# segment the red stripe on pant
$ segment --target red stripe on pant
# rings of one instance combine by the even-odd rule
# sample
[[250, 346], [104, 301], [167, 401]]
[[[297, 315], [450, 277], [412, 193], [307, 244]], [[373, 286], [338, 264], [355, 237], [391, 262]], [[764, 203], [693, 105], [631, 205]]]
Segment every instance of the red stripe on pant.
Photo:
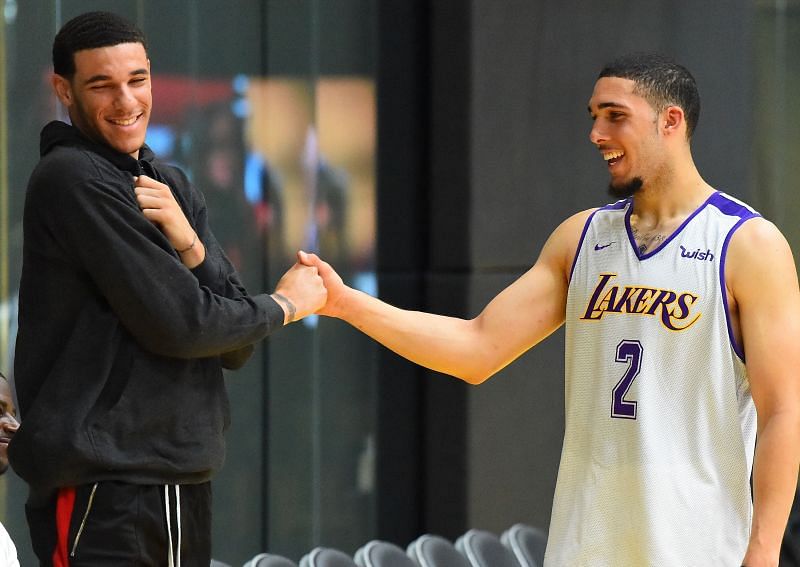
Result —
[[56, 515], [57, 543], [52, 557], [53, 567], [69, 567], [68, 552], [68, 539], [71, 517], [73, 512], [75, 499], [75, 487], [60, 488], [57, 497]]

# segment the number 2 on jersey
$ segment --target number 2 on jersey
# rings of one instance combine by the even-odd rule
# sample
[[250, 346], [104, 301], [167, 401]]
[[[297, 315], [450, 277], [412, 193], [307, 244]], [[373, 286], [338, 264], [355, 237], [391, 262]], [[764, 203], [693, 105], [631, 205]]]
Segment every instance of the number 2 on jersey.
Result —
[[616, 356], [615, 361], [621, 363], [627, 363], [627, 370], [612, 391], [612, 401], [611, 418], [636, 419], [637, 409], [637, 402], [624, 399], [629, 389], [641, 370], [641, 361], [643, 350], [641, 343], [637, 340], [623, 340], [618, 345], [616, 349]]

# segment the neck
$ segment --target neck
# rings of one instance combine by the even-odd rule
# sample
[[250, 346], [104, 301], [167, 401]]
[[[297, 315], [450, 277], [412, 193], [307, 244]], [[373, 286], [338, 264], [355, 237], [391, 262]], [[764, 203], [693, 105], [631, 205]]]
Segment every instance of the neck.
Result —
[[633, 199], [634, 205], [633, 214], [651, 224], [657, 224], [678, 217], [686, 217], [694, 211], [714, 192], [714, 188], [709, 185], [700, 175], [690, 155], [688, 155], [667, 165], [664, 170], [651, 181], [647, 181]]

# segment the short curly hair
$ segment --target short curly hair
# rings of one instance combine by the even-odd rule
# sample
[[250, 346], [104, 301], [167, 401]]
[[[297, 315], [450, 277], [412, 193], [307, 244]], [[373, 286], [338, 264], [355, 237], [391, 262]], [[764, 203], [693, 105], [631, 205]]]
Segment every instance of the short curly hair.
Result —
[[598, 78], [611, 77], [629, 79], [635, 82], [634, 92], [647, 100], [658, 113], [671, 105], [682, 107], [684, 112], [687, 128], [687, 139], [691, 138], [699, 119], [700, 111], [700, 97], [695, 80], [687, 69], [663, 55], [651, 53], [636, 53], [620, 57], [605, 66], [601, 71]]
[[74, 54], [79, 51], [89, 49], [112, 46], [124, 43], [141, 43], [147, 49], [146, 40], [143, 33], [137, 26], [125, 19], [113, 13], [101, 11], [94, 11], [79, 15], [64, 24], [54, 39], [52, 50], [53, 69], [55, 73], [66, 78], [72, 78], [75, 72]]

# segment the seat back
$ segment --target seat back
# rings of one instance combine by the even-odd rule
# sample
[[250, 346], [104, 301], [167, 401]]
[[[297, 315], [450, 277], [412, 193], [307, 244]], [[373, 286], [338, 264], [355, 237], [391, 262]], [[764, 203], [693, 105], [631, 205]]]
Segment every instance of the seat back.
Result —
[[264, 553], [262, 553], [257, 555], [245, 563], [243, 567], [297, 567], [297, 564], [289, 559], [279, 555]]
[[412, 558], [416, 564], [422, 567], [471, 567], [470, 563], [464, 555], [457, 551], [451, 542], [444, 538], [439, 536], [428, 534], [424, 534], [409, 544], [407, 551], [408, 556]]
[[338, 550], [332, 548], [316, 547], [303, 557], [300, 562], [300, 567], [358, 567], [350, 556]]
[[417, 567], [413, 560], [399, 547], [389, 542], [376, 540], [372, 540], [359, 549], [354, 556], [356, 564], [360, 567]]
[[521, 567], [511, 550], [504, 545], [497, 536], [487, 531], [472, 529], [467, 532], [456, 541], [455, 547], [466, 556], [472, 567]]
[[501, 541], [505, 545], [512, 551], [522, 567], [542, 567], [544, 562], [544, 557], [547, 540], [546, 534], [540, 529], [524, 524], [516, 524], [501, 534]]

